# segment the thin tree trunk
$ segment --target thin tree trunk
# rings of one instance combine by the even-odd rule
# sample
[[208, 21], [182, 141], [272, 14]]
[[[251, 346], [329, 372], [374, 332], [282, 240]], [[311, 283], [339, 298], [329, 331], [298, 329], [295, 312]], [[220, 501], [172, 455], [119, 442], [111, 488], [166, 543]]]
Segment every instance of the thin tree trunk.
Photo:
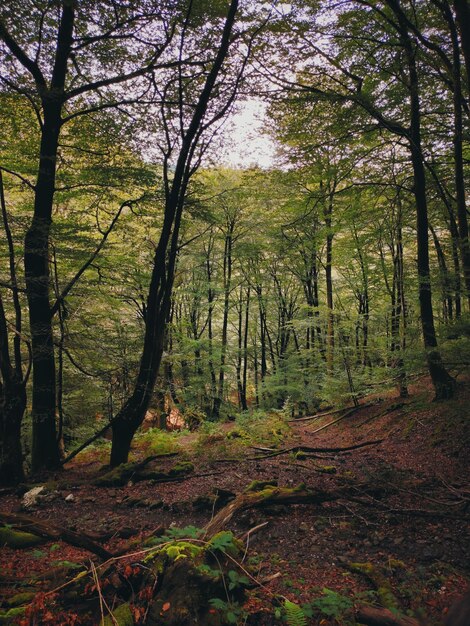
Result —
[[242, 404], [243, 410], [248, 410], [247, 397], [247, 384], [248, 362], [248, 341], [249, 321], [249, 317], [250, 299], [251, 289], [249, 285], [246, 292], [245, 315], [245, 320], [243, 344], [243, 360], [242, 383]]
[[220, 409], [223, 401], [224, 391], [225, 371], [228, 334], [229, 301], [231, 288], [233, 235], [235, 223], [233, 219], [230, 219], [227, 225], [228, 229], [225, 236], [224, 249], [223, 271], [224, 289], [223, 319], [222, 324], [221, 351], [217, 390], [216, 396], [214, 400], [213, 411], [213, 418], [217, 420], [220, 416]]

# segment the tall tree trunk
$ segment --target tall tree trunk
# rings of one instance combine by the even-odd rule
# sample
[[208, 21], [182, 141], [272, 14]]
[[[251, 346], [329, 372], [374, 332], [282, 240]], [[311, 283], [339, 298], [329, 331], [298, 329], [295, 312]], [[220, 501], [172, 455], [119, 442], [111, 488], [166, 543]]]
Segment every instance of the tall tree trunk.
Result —
[[250, 301], [251, 289], [249, 285], [246, 291], [245, 314], [244, 327], [243, 350], [243, 359], [242, 382], [242, 407], [244, 407], [244, 410], [248, 410], [247, 397], [247, 384], [248, 362], [248, 357], [249, 315]]
[[18, 291], [15, 261], [14, 243], [9, 223], [4, 191], [2, 173], [0, 169], [0, 202], [2, 218], [7, 242], [9, 257], [9, 271], [15, 315], [13, 346], [14, 366], [11, 362], [8, 340], [8, 329], [2, 299], [0, 294], [0, 483], [9, 484], [14, 484], [24, 479], [23, 456], [21, 441], [21, 426], [26, 406], [26, 382], [23, 377], [21, 347], [22, 314]]
[[14, 484], [19, 482], [24, 478], [23, 465], [23, 456], [21, 442], [21, 425], [26, 405], [26, 392], [24, 382], [16, 370], [11, 364], [8, 342], [8, 334], [3, 302], [0, 295], [0, 371], [1, 375], [0, 390], [0, 484]]
[[50, 304], [49, 243], [57, 163], [57, 157], [65, 81], [72, 42], [75, 15], [73, 3], [63, 2], [54, 65], [50, 86], [37, 85], [43, 108], [43, 122], [40, 141], [38, 174], [35, 189], [33, 218], [25, 236], [24, 255], [25, 276], [29, 313], [33, 368], [32, 411], [32, 470], [51, 469], [60, 467], [60, 455], [56, 432], [56, 378], [51, 308]]
[[453, 80], [454, 134], [453, 138], [454, 156], [454, 173], [456, 194], [458, 229], [462, 266], [468, 308], [470, 312], [470, 250], [469, 231], [467, 214], [464, 172], [463, 143], [462, 102], [463, 102], [461, 78], [461, 72], [460, 53], [457, 30], [450, 9], [445, 14], [450, 28], [453, 50]]
[[465, 61], [467, 77], [467, 86], [470, 90], [470, 8], [468, 0], [454, 0], [453, 4], [455, 10], [457, 22], [460, 34], [461, 45]]
[[326, 285], [327, 307], [327, 341], [326, 354], [327, 372], [331, 375], [333, 371], [334, 347], [335, 342], [334, 331], [334, 311], [333, 290], [332, 267], [332, 248], [333, 242], [332, 221], [333, 197], [330, 193], [325, 209], [324, 217], [327, 231], [326, 238], [326, 262], [325, 269]]
[[[182, 144], [174, 170], [172, 180], [167, 189], [162, 229], [155, 255], [147, 302], [147, 311], [145, 328], [144, 345], [137, 378], [133, 393], [113, 420], [112, 427], [113, 433], [110, 463], [113, 467], [127, 461], [132, 439], [135, 432], [144, 419], [153, 391], [163, 352], [166, 323], [170, 306], [178, 248], [179, 233], [188, 184], [194, 170], [192, 159], [202, 131], [201, 127], [218, 77], [229, 50], [234, 23], [238, 8], [238, 0], [232, 0], [227, 15], [218, 50], [194, 109], [190, 123], [182, 138]], [[169, 165], [167, 157], [165, 179], [169, 180]]]
[[406, 57], [409, 77], [409, 89], [411, 114], [410, 125], [410, 147], [414, 181], [414, 193], [416, 205], [417, 221], [417, 256], [419, 287], [419, 298], [422, 330], [429, 372], [435, 389], [435, 399], [443, 399], [453, 397], [455, 382], [445, 368], [438, 347], [434, 323], [429, 262], [428, 212], [427, 207], [425, 172], [424, 168], [421, 141], [421, 120], [418, 76], [416, 64], [415, 51], [408, 32], [407, 20], [402, 11], [399, 0], [387, 0], [397, 18], [402, 42]]
[[216, 396], [214, 402], [212, 414], [214, 419], [220, 418], [220, 409], [223, 401], [224, 391], [225, 373], [227, 346], [228, 340], [228, 324], [232, 270], [232, 258], [233, 236], [235, 221], [229, 218], [227, 225], [227, 231], [225, 236], [224, 247], [223, 272], [224, 294], [221, 346], [221, 352]]
[[437, 255], [441, 278], [443, 312], [443, 314], [446, 321], [453, 319], [453, 305], [451, 281], [444, 253], [435, 229], [434, 229], [431, 224], [429, 225]]

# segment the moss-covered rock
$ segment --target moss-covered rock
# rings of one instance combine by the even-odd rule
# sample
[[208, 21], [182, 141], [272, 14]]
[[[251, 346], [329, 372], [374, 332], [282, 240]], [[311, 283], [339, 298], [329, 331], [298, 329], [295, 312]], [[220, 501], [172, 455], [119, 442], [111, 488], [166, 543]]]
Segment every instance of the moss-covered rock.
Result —
[[35, 546], [44, 542], [44, 539], [33, 534], [21, 531], [14, 530], [8, 527], [0, 527], [0, 547], [5, 546], [13, 548], [29, 548]]

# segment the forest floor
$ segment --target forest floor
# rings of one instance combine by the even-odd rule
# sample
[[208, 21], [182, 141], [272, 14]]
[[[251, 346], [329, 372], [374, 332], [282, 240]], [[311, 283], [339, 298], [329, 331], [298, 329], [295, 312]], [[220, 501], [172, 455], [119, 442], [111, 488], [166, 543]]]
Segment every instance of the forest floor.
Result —
[[[233, 423], [194, 433], [173, 434], [157, 437], [160, 446], [178, 455], [154, 459], [145, 469], [167, 470], [182, 460], [194, 463], [193, 471], [165, 482], [127, 479], [122, 486], [99, 486], [91, 483], [100, 473], [108, 448], [99, 446], [81, 453], [63, 472], [47, 477], [49, 493], [27, 511], [22, 505], [23, 490], [0, 492], [0, 513], [26, 514], [40, 520], [98, 538], [105, 549], [114, 554], [165, 528], [194, 526], [203, 529], [232, 494], [241, 494], [252, 481], [274, 481], [281, 487], [327, 491], [332, 496], [321, 503], [272, 503], [236, 512], [224, 527], [245, 540], [244, 566], [257, 581], [266, 581], [249, 591], [233, 623], [282, 624], [274, 608], [282, 598], [305, 607], [303, 624], [354, 624], [353, 607], [364, 602], [392, 603], [404, 614], [413, 615], [429, 626], [440, 624], [451, 603], [463, 592], [470, 580], [470, 476], [468, 471], [470, 451], [470, 380], [459, 383], [455, 400], [433, 404], [431, 387], [422, 379], [410, 388], [410, 398], [400, 399], [388, 392], [360, 400], [364, 406], [319, 432], [314, 432], [343, 414], [334, 412], [317, 418], [264, 425], [248, 443], [242, 429]], [[98, 557], [59, 538], [28, 549], [0, 548], [0, 601], [7, 607], [11, 597], [34, 583], [37, 591], [60, 583], [60, 568], [66, 563], [99, 561]], [[160, 450], [152, 443], [152, 431], [138, 439], [132, 454], [135, 461]], [[45, 612], [37, 623], [76, 623]], [[314, 452], [312, 448], [344, 448], [362, 446], [349, 450]], [[217, 503], [212, 496], [218, 491], [222, 497]], [[263, 427], [266, 431], [267, 445], [263, 441]]]

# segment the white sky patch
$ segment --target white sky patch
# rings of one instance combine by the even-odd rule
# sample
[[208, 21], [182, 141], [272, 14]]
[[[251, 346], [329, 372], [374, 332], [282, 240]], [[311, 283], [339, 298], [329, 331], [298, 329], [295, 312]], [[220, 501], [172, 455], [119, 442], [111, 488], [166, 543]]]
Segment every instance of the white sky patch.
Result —
[[266, 104], [259, 100], [251, 99], [239, 104], [237, 111], [223, 128], [223, 135], [221, 159], [226, 166], [238, 168], [247, 168], [251, 166], [256, 166], [262, 168], [268, 168], [274, 165], [276, 153], [275, 143], [263, 131], [266, 121]]

